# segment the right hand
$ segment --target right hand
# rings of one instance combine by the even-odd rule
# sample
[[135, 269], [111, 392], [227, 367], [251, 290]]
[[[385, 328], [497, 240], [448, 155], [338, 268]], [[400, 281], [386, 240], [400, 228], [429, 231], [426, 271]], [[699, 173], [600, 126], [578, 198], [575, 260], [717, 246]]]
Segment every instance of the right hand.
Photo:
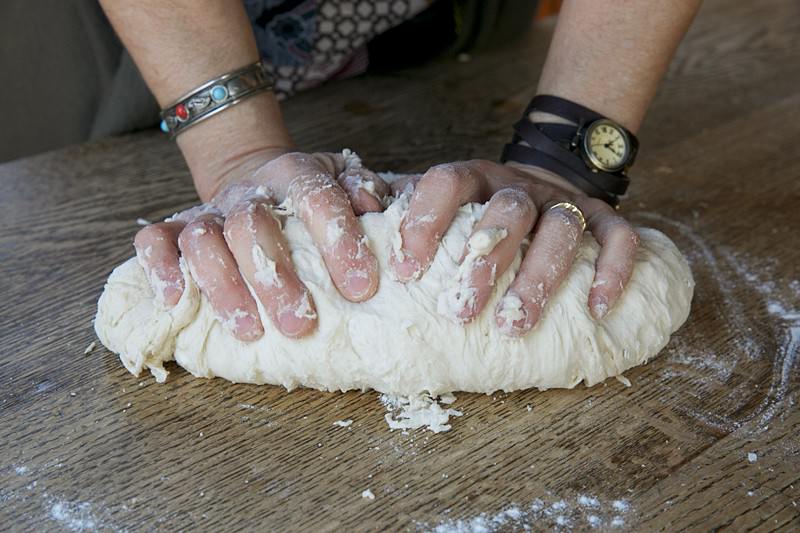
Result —
[[[137, 233], [134, 243], [138, 258], [150, 281], [158, 301], [169, 307], [177, 305], [185, 288], [179, 258], [183, 257], [195, 282], [210, 302], [220, 322], [240, 340], [253, 342], [265, 333], [254, 297], [258, 298], [273, 324], [285, 336], [295, 338], [307, 335], [316, 328], [317, 316], [311, 294], [295, 272], [289, 248], [271, 206], [288, 200], [296, 215], [302, 220], [320, 252], [333, 282], [343, 297], [355, 303], [370, 299], [377, 292], [379, 278], [376, 259], [368, 246], [356, 216], [368, 212], [382, 211], [384, 207], [381, 200], [391, 192], [389, 186], [373, 172], [361, 166], [357, 158], [334, 153], [263, 153], [252, 154], [221, 179], [210, 201], [178, 214], [162, 222], [147, 226]], [[252, 295], [245, 282], [253, 288]]]

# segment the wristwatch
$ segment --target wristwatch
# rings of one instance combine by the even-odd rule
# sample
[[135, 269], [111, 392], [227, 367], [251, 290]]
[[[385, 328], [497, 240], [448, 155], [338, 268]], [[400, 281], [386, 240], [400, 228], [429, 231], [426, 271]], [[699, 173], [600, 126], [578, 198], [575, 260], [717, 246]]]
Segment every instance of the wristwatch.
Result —
[[[504, 147], [501, 162], [513, 161], [536, 166], [549, 170], [563, 177], [590, 196], [602, 199], [615, 207], [619, 205], [619, 197], [625, 193], [629, 184], [627, 172], [635, 160], [638, 149], [638, 141], [634, 134], [618, 123], [586, 107], [562, 98], [550, 95], [539, 95], [532, 100], [520, 121], [514, 124], [515, 133], [511, 142]], [[536, 110], [566, 119], [573, 124], [549, 123], [533, 123], [528, 116]]]
[[616, 122], [606, 118], [602, 118], [591, 122], [578, 132], [579, 150], [586, 164], [593, 170], [611, 173], [625, 173], [633, 163], [638, 149], [638, 143], [635, 137], [627, 130]]

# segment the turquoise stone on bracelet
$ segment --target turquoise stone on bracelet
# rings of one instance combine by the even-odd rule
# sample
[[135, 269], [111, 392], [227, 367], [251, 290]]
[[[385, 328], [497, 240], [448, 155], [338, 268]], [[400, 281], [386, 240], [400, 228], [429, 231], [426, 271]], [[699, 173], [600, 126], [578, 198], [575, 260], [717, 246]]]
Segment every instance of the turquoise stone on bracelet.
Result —
[[210, 92], [211, 98], [216, 102], [220, 102], [226, 99], [228, 95], [228, 92], [225, 86], [217, 85], [212, 88]]
[[160, 128], [162, 132], [167, 133], [169, 133], [169, 129], [167, 124], [165, 120], [162, 120], [160, 124]]

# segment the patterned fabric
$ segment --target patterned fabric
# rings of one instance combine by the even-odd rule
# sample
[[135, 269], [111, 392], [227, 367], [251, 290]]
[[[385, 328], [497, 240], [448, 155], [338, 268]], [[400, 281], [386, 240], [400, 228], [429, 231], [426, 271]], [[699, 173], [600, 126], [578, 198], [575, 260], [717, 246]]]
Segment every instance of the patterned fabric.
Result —
[[317, 85], [329, 79], [353, 76], [365, 71], [368, 63], [366, 43], [375, 36], [411, 18], [428, 6], [431, 0], [243, 0], [252, 24], [259, 50], [275, 78], [275, 91], [281, 99], [294, 93]]

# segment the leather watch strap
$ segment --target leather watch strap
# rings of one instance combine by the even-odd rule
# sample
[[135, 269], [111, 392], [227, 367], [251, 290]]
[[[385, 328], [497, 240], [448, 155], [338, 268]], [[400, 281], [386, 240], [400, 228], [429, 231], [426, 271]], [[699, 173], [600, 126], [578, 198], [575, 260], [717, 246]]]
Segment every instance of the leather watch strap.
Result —
[[[557, 123], [537, 123], [536, 126], [547, 136], [565, 147], [569, 147], [574, 138], [575, 140], [577, 128], [573, 125]], [[523, 140], [516, 131], [511, 142], [515, 144]]]
[[551, 95], [537, 95], [530, 102], [524, 116], [526, 117], [531, 113], [535, 111], [540, 111], [552, 114], [574, 122], [577, 126], [605, 118], [604, 116], [586, 107], [566, 99]]
[[564, 165], [562, 161], [551, 156], [541, 151], [517, 144], [506, 144], [503, 150], [502, 161], [512, 161], [542, 168], [563, 177], [590, 196], [600, 199], [615, 207], [619, 202], [617, 197], [604, 191], [585, 179], [583, 175]]
[[[577, 174], [583, 174], [588, 170], [586, 165], [580, 157], [576, 157], [570, 150], [560, 145], [555, 141], [540, 131], [536, 125], [527, 120], [520, 120], [514, 126], [515, 130], [519, 136], [527, 142], [530, 147], [541, 150], [552, 157], [560, 160], [564, 166], [568, 167]], [[599, 171], [588, 171], [592, 173], [590, 181], [597, 187], [615, 195], [623, 195], [629, 184], [629, 179], [623, 175], [617, 175]]]
[[[624, 195], [630, 182], [624, 170], [617, 172], [605, 172], [593, 165], [589, 165], [580, 151], [582, 137], [593, 122], [609, 119], [586, 107], [554, 95], [538, 95], [531, 100], [522, 117], [514, 126], [512, 142], [504, 147], [501, 162], [512, 161], [538, 166], [562, 176], [590, 196], [601, 199], [615, 207], [619, 204], [619, 196]], [[572, 123], [568, 124], [549, 122], [533, 122], [529, 116], [537, 111], [556, 116]], [[638, 148], [638, 141], [633, 134], [626, 131], [632, 146], [631, 162]]]

